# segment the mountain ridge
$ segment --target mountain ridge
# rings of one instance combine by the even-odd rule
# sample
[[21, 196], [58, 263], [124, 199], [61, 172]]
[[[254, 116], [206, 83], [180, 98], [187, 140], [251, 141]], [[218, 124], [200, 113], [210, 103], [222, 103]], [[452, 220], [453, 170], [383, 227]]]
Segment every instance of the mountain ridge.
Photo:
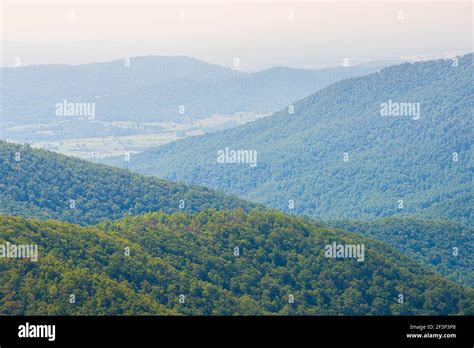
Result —
[[145, 177], [117, 168], [110, 167], [39, 149], [33, 149], [29, 146], [0, 142], [0, 205], [0, 213], [47, 219], [56, 219], [83, 225], [96, 223], [105, 219], [117, 219], [126, 215], [143, 213], [149, 211], [163, 210], [169, 212], [182, 211], [193, 211], [213, 207], [223, 209], [241, 207], [245, 209], [259, 208], [258, 205], [202, 187], [187, 186], [158, 179]]
[[[129, 163], [129, 168], [134, 171], [187, 183], [198, 183], [288, 212], [288, 200], [295, 200], [294, 212], [324, 219], [371, 219], [394, 215], [413, 215], [429, 219], [453, 220], [472, 226], [474, 220], [472, 185], [472, 169], [473, 164], [472, 133], [473, 92], [472, 54], [460, 58], [456, 67], [450, 59], [405, 64], [386, 68], [380, 72], [337, 82], [293, 104], [294, 113], [290, 114], [288, 108], [242, 126], [201, 136], [187, 138], [136, 154]], [[223, 165], [216, 162], [216, 151], [225, 148], [254, 150], [258, 153], [258, 164], [254, 169], [244, 165]], [[381, 105], [390, 101], [422, 104], [421, 119], [414, 120], [415, 115], [408, 117], [387, 117], [381, 115]], [[122, 161], [111, 158], [103, 162], [119, 166], [123, 165]], [[343, 160], [346, 152], [348, 160]]]

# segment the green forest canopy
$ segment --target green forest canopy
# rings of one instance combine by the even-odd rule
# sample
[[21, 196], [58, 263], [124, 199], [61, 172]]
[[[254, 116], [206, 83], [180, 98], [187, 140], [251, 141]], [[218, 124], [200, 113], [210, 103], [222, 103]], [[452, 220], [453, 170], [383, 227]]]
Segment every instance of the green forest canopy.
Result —
[[[209, 210], [193, 214], [177, 213], [170, 215], [160, 212], [103, 223], [96, 227], [84, 227], [56, 221], [29, 220], [17, 217], [0, 217], [0, 243], [37, 243], [40, 257], [37, 263], [22, 259], [0, 259], [0, 313], [10, 315], [86, 315], [154, 314], [231, 315], [268, 314], [289, 315], [421, 315], [474, 314], [474, 290], [456, 284], [413, 262], [385, 244], [352, 234], [327, 228], [278, 212], [271, 211], [246, 213], [241, 209], [226, 212]], [[365, 246], [365, 258], [361, 263], [353, 258], [326, 258], [324, 252], [325, 245], [335, 243]], [[71, 294], [75, 295], [76, 303], [69, 302]]]

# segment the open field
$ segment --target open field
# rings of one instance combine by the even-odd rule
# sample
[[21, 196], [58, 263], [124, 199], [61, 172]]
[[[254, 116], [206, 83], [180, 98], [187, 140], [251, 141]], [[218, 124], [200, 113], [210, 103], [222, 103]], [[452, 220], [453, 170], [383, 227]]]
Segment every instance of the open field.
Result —
[[137, 153], [147, 148], [161, 145], [178, 139], [175, 132], [166, 132], [168, 133], [135, 135], [119, 137], [93, 138], [73, 139], [69, 139], [58, 142], [42, 142], [34, 143], [33, 147], [43, 148], [64, 154], [84, 158], [100, 158], [125, 155], [127, 153]]
[[[74, 124], [61, 123], [55, 124], [35, 124], [7, 128], [8, 135], [7, 139], [12, 142], [24, 142], [24, 138], [33, 139], [32, 143], [33, 147], [45, 149], [85, 159], [103, 158], [114, 156], [123, 156], [127, 153], [131, 154], [140, 152], [145, 149], [162, 145], [184, 137], [200, 135], [206, 133], [237, 126], [253, 121], [267, 115], [250, 113], [240, 113], [233, 115], [213, 115], [207, 118], [193, 120], [186, 123], [170, 122], [146, 122], [140, 123], [129, 121], [123, 121], [105, 122], [97, 121]], [[71, 130], [75, 131], [78, 136], [71, 136]]]

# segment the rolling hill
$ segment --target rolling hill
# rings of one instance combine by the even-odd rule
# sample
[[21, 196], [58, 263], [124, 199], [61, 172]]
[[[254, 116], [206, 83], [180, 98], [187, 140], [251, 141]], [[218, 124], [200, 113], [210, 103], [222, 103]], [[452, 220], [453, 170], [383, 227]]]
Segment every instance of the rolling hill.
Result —
[[255, 204], [205, 188], [178, 184], [154, 178], [149, 178], [123, 170], [93, 163], [43, 150], [34, 149], [27, 145], [16, 145], [0, 141], [0, 214], [15, 215], [45, 219], [55, 219], [84, 225], [96, 223], [105, 219], [117, 219], [127, 215], [133, 215], [153, 211], [175, 212], [180, 210], [191, 212], [209, 208], [230, 209], [240, 207], [248, 210], [258, 207]]
[[[114, 222], [106, 221], [95, 227], [84, 227], [56, 221], [43, 221], [1, 216], [0, 245], [38, 245], [38, 258], [36, 262], [25, 259], [0, 258], [0, 313], [4, 315], [130, 315], [134, 314], [237, 315], [265, 314], [288, 315], [440, 315], [454, 314], [470, 315], [474, 313], [473, 290], [448, 281], [403, 256], [387, 245], [357, 235], [330, 229], [278, 212], [246, 212], [238, 210], [224, 212], [208, 210], [193, 214], [177, 213], [170, 215], [160, 212], [127, 218]], [[359, 257], [327, 258], [326, 247], [333, 244], [365, 247]]]
[[[140, 173], [192, 184], [201, 184], [285, 211], [325, 219], [360, 219], [365, 220], [391, 216], [408, 215], [426, 219], [451, 220], [470, 226], [474, 226], [473, 169], [473, 143], [474, 82], [472, 62], [473, 54], [459, 57], [458, 65], [451, 60], [436, 60], [388, 67], [377, 73], [337, 82], [309, 96], [270, 116], [239, 127], [201, 136], [187, 138], [139, 153], [131, 158], [128, 168]], [[241, 150], [239, 160], [228, 154], [220, 159], [220, 155]], [[122, 167], [123, 161], [112, 158], [105, 162]], [[255, 154], [258, 163], [252, 165], [246, 156]]]

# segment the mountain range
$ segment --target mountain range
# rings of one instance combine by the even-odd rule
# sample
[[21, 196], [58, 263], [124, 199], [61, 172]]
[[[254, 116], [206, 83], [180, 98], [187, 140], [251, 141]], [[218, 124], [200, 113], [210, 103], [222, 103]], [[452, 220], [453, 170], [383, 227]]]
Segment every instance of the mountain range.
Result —
[[2, 103], [3, 125], [7, 127], [19, 125], [57, 122], [56, 105], [65, 101], [69, 103], [94, 103], [96, 119], [102, 121], [114, 121], [159, 122], [168, 121], [181, 122], [186, 119], [204, 118], [214, 114], [233, 114], [239, 112], [271, 113], [288, 104], [338, 80], [377, 71], [380, 66], [359, 66], [321, 69], [317, 70], [280, 67], [253, 73], [247, 73], [187, 57], [146, 56], [106, 62], [75, 65], [65, 65], [51, 64], [9, 68], [0, 68]]

